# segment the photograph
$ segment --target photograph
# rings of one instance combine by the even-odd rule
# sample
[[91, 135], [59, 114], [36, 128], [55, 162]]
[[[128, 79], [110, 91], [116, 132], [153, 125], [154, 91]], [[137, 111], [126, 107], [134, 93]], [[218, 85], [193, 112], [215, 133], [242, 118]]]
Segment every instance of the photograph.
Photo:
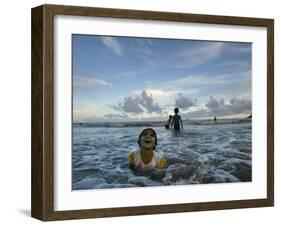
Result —
[[72, 190], [143, 187], [156, 186], [209, 184], [220, 183], [243, 183], [252, 181], [252, 42], [238, 42], [177, 39], [76, 34], [72, 34]]
[[46, 221], [175, 213], [263, 207], [274, 207], [274, 19], [248, 16], [232, 16], [228, 13], [218, 15], [195, 13], [161, 11], [99, 7], [44, 4], [33, 8], [31, 14], [31, 132], [31, 216], [42, 221]]

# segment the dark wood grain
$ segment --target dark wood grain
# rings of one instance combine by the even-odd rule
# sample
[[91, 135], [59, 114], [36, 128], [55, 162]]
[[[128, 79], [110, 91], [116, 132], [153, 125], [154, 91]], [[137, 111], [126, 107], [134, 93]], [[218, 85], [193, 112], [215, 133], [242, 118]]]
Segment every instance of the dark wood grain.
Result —
[[257, 207], [263, 207], [272, 205], [268, 199], [258, 199], [254, 200], [228, 201], [216, 202], [194, 203], [165, 205], [147, 206], [116, 208], [94, 209], [81, 210], [61, 211], [56, 211], [50, 214], [49, 218], [45, 220], [59, 220], [76, 219], [97, 218], [106, 217], [129, 216], [145, 215], [154, 214], [177, 213], [182, 212], [219, 210], [226, 209], [248, 208]]
[[54, 42], [53, 38], [54, 32], [54, 24], [53, 12], [52, 14], [46, 6], [44, 9], [44, 88], [44, 120], [43, 118], [44, 126], [44, 160], [47, 164], [44, 164], [44, 182], [45, 192], [46, 198], [45, 203], [45, 209], [44, 216], [46, 220], [49, 216], [49, 213], [53, 212], [54, 206], [54, 149], [54, 87]]
[[274, 20], [269, 20], [267, 26], [267, 196], [271, 203], [271, 205], [274, 205]]
[[45, 5], [32, 9], [32, 91], [32, 202], [31, 213], [33, 217], [43, 220], [46, 220], [54, 208], [53, 193], [53, 172], [54, 168], [53, 159], [53, 129], [54, 125], [53, 114], [53, 97], [54, 93], [53, 72], [53, 15], [47, 12]]
[[43, 197], [44, 192], [43, 187], [43, 166], [44, 162], [43, 151], [43, 108], [43, 5], [32, 10], [32, 26], [31, 30], [32, 34], [32, 43], [31, 47], [32, 55], [32, 77], [31, 106], [32, 118], [31, 122], [32, 134], [31, 139], [32, 155], [31, 164], [32, 162], [31, 171], [32, 175], [31, 180], [31, 215], [36, 218], [43, 219], [44, 198]]
[[[57, 220], [91, 218], [149, 214], [156, 214], [180, 212], [210, 210], [242, 208], [272, 206], [274, 203], [274, 23], [272, 19], [218, 16], [176, 13], [112, 9], [69, 6], [51, 5], [44, 5], [32, 9], [32, 117], [32, 209], [31, 207], [32, 216], [38, 219], [46, 221], [51, 220]], [[267, 28], [267, 198], [261, 199], [231, 201], [196, 203], [185, 203], [169, 205], [144, 206], [132, 207], [63, 211], [54, 211], [54, 103], [54, 56], [54, 42], [53, 38], [54, 32], [54, 15], [65, 15], [107, 17], [116, 18], [150, 20], [201, 23], [248, 26], [255, 26]]]
[[174, 13], [154, 11], [129, 10], [125, 9], [98, 8], [92, 7], [64, 6], [66, 5], [45, 5], [46, 9], [47, 8], [55, 14], [64, 15], [88, 16], [117, 18], [132, 19], [150, 20], [163, 21], [186, 22], [199, 23], [206, 23], [219, 24], [232, 25], [253, 26], [257, 26], [266, 27], [270, 19], [258, 18], [242, 17], [220, 16], [208, 15], [198, 14], [178, 13]]

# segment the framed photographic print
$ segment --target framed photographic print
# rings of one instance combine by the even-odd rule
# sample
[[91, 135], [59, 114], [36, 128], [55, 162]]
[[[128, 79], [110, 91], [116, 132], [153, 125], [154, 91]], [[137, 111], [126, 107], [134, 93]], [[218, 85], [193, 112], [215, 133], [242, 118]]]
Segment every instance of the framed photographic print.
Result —
[[274, 202], [274, 57], [274, 20], [268, 19], [203, 15], [54, 5], [43, 5], [32, 9], [32, 216], [45, 221], [51, 220], [75, 219], [210, 210], [272, 206]]

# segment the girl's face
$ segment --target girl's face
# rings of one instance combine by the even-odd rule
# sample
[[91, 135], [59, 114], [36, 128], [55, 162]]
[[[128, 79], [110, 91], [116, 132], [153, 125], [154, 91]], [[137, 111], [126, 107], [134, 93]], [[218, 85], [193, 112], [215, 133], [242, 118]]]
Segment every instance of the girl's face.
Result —
[[141, 144], [141, 148], [148, 149], [153, 149], [155, 145], [155, 137], [152, 131], [150, 130], [146, 130], [141, 137], [140, 144]]

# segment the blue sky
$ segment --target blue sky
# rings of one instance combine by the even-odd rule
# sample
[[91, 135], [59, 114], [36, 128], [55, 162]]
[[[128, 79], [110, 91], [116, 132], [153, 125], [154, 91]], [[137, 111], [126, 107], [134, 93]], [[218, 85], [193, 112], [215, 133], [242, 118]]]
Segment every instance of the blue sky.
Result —
[[166, 119], [173, 111], [174, 107], [179, 107], [182, 118], [195, 118], [219, 116], [224, 117], [231, 115], [251, 114], [251, 43], [243, 43], [185, 40], [146, 38], [99, 36], [90, 35], [72, 35], [73, 53], [73, 118], [75, 122], [117, 121], [128, 120], [159, 120]]

